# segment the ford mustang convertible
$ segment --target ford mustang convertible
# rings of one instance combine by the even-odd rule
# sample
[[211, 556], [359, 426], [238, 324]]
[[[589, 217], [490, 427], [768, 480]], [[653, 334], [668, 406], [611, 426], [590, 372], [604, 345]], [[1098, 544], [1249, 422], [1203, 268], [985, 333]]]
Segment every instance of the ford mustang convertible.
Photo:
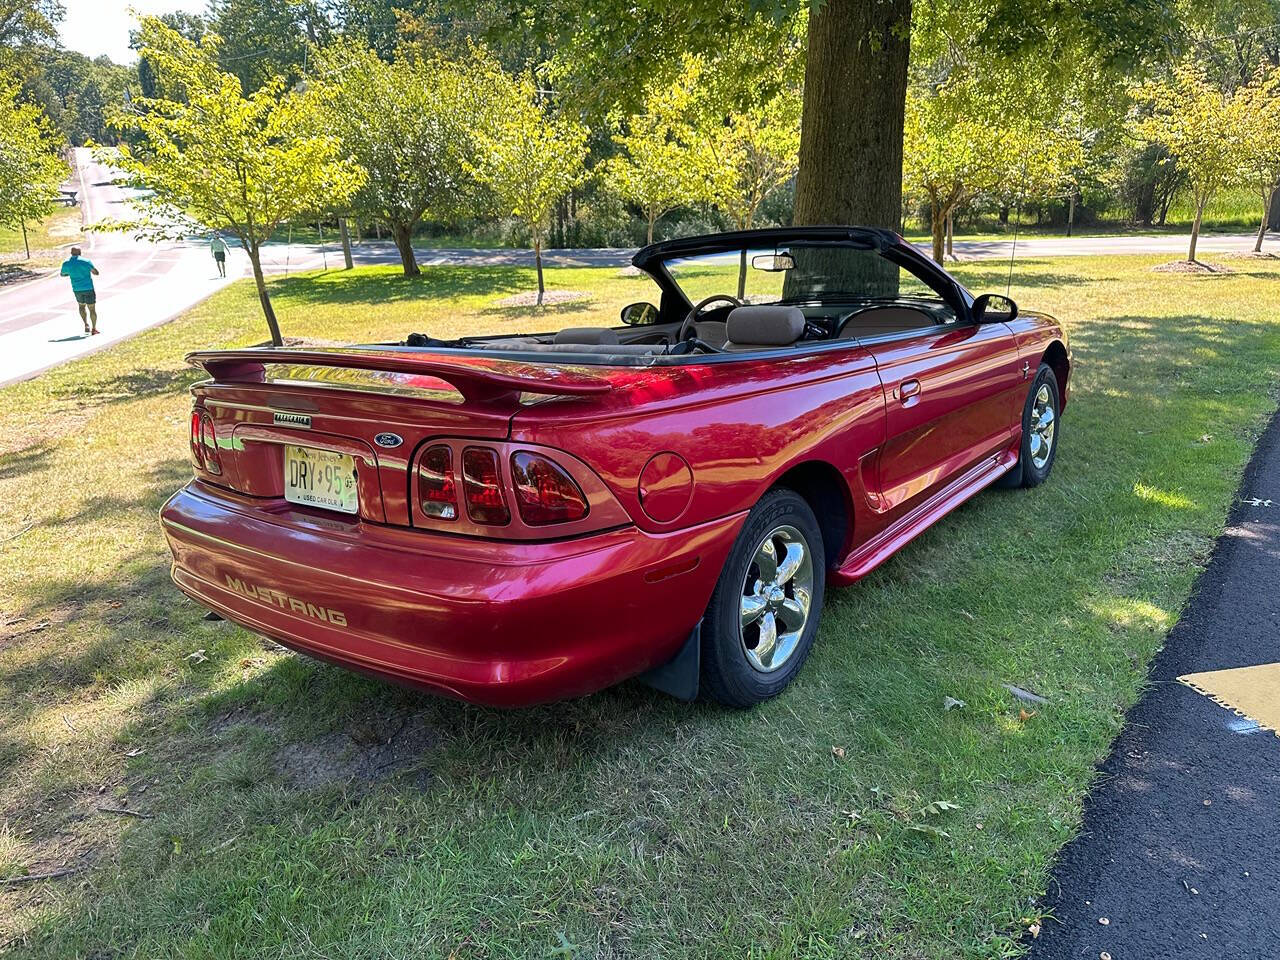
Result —
[[189, 432], [195, 478], [169, 500], [160, 513], [178, 587], [222, 616], [310, 656], [470, 701], [511, 707], [582, 695], [637, 675], [671, 694], [746, 707], [778, 694], [798, 674], [816, 639], [826, 587], [852, 584], [972, 495], [993, 484], [1034, 487], [1048, 478], [1057, 452], [1073, 357], [1060, 324], [994, 293], [976, 297], [893, 232], [846, 226], [746, 231], [668, 241], [641, 249], [632, 261], [655, 285], [653, 301], [623, 307], [620, 324], [542, 334], [441, 340], [408, 331], [400, 342], [327, 349], [245, 349], [191, 354], [209, 378], [195, 385]]

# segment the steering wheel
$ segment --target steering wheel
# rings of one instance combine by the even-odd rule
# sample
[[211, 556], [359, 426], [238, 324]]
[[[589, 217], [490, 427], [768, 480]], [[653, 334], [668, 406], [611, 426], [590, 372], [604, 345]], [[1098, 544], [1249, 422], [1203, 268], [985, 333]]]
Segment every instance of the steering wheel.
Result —
[[676, 337], [677, 342], [685, 340], [693, 326], [698, 316], [707, 305], [719, 301], [725, 301], [736, 307], [742, 306], [744, 302], [733, 296], [719, 293], [706, 297], [695, 304], [685, 317]]

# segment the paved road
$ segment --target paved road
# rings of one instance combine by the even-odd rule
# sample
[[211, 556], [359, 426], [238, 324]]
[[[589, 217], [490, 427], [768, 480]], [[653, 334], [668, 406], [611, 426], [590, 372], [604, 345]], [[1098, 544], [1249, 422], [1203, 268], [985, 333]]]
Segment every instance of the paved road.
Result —
[[[201, 244], [145, 242], [125, 234], [91, 233], [84, 246], [86, 255], [102, 273], [96, 280], [100, 336], [84, 335], [67, 279], [54, 275], [0, 290], [0, 384], [25, 378], [77, 356], [108, 346], [168, 319], [217, 290], [244, 271], [244, 258], [237, 252], [228, 268], [229, 280], [219, 280], [207, 247]], [[87, 225], [111, 218], [128, 218], [131, 191], [113, 184], [114, 170], [94, 161], [89, 149], [76, 149], [81, 208]]]
[[[1280, 738], [1177, 681], [1186, 674], [1268, 664], [1280, 659], [1280, 420], [1277, 416], [1262, 439], [1245, 474], [1238, 504], [1190, 603], [1153, 666], [1149, 691], [1131, 712], [1086, 809], [1083, 833], [1063, 850], [1044, 906], [1062, 922], [1047, 920], [1031, 952], [1031, 960], [1099, 960], [1104, 951], [1116, 960], [1171, 958], [1273, 959], [1280, 955]], [[1259, 711], [1280, 709], [1280, 686], [1273, 681], [1254, 698]]]
[[[1026, 237], [1018, 239], [1016, 254], [1018, 258], [1131, 254], [1163, 254], [1185, 257], [1189, 238], [1181, 235], [1156, 235], [1093, 237]], [[531, 250], [458, 248], [433, 248], [417, 250], [419, 262], [424, 265], [482, 266], [486, 265], [533, 266], [534, 260]], [[279, 244], [270, 254], [271, 273], [342, 265], [338, 245], [295, 244], [287, 248]], [[629, 263], [634, 250], [623, 248], [544, 250], [544, 264], [550, 266], [622, 266]], [[983, 240], [956, 240], [954, 248], [959, 260], [1006, 259], [1014, 252], [1012, 238]], [[1252, 250], [1256, 234], [1203, 234], [1198, 245], [1198, 253], [1244, 252]], [[369, 241], [354, 247], [353, 259], [359, 265], [400, 263], [398, 253], [392, 243]], [[1274, 245], [1280, 235], [1272, 234], [1267, 243]], [[928, 244], [920, 244], [921, 248], [928, 251]]]

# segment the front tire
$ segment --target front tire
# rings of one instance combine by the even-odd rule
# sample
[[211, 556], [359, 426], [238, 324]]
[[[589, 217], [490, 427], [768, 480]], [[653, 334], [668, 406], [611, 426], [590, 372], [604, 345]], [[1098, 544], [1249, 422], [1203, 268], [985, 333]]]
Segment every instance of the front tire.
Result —
[[704, 617], [702, 633], [702, 688], [709, 697], [730, 707], [747, 708], [778, 695], [798, 673], [810, 653], [822, 611], [826, 573], [822, 535], [810, 506], [793, 490], [779, 488], [768, 492], [750, 512], [727, 560]]
[[1022, 421], [1022, 438], [1018, 462], [1002, 480], [1002, 487], [1035, 487], [1047, 480], [1056, 459], [1059, 437], [1060, 401], [1057, 378], [1051, 366], [1042, 362], [1030, 387], [1024, 406]]

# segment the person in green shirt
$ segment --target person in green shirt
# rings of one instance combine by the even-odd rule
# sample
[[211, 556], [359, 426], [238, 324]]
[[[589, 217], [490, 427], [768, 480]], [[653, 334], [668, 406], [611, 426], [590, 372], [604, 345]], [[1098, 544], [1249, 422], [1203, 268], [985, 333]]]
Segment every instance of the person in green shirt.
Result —
[[226, 258], [228, 247], [221, 237], [215, 234], [210, 244], [210, 248], [218, 270], [220, 277], [226, 278]]
[[97, 268], [88, 260], [83, 258], [80, 247], [72, 247], [70, 251], [71, 257], [61, 265], [61, 275], [70, 278], [71, 287], [86, 334], [97, 335], [96, 293], [92, 277], [100, 274]]

